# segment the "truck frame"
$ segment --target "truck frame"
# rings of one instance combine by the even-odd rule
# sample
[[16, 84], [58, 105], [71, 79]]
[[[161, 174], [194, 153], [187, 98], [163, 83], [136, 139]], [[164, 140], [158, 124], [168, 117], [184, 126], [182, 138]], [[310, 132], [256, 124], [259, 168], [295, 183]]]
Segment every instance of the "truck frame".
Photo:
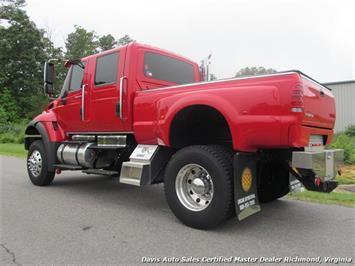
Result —
[[[25, 133], [25, 147], [28, 151], [27, 166], [29, 177], [34, 185], [43, 186], [49, 185], [57, 174], [64, 170], [77, 170], [88, 174], [107, 175], [119, 178], [120, 183], [142, 186], [164, 182], [166, 200], [178, 219], [188, 226], [201, 229], [211, 228], [236, 215], [241, 220], [259, 211], [261, 203], [275, 200], [303, 186], [307, 189], [322, 192], [331, 192], [337, 185], [335, 178], [341, 171], [343, 156], [342, 150], [330, 150], [323, 148], [331, 142], [335, 120], [335, 104], [331, 90], [299, 71], [294, 70], [264, 75], [209, 81], [205, 81], [198, 64], [182, 56], [151, 46], [134, 42], [127, 45], [80, 59], [70, 59], [65, 63], [68, 73], [59, 96], [53, 99], [46, 107], [44, 111], [30, 122]], [[55, 74], [53, 61], [47, 61], [44, 67], [44, 89], [47, 95], [53, 97]]]

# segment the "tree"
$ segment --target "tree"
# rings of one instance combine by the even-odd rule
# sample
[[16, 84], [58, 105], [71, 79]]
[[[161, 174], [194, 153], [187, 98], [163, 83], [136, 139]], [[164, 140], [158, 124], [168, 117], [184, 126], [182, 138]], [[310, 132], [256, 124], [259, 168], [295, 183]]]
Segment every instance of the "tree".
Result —
[[98, 43], [99, 49], [102, 51], [108, 50], [114, 48], [117, 44], [114, 37], [110, 34], [106, 35], [103, 35], [103, 36], [99, 38]]
[[86, 56], [97, 53], [97, 49], [98, 45], [96, 33], [93, 31], [88, 31], [83, 28], [79, 26], [75, 25], [75, 30], [67, 36], [65, 43], [66, 50], [65, 57], [69, 59], [79, 59]]
[[252, 75], [267, 74], [274, 73], [277, 71], [271, 68], [266, 69], [265, 67], [258, 67], [254, 66], [252, 67], [246, 67], [241, 69], [236, 73], [235, 77], [254, 76]]
[[213, 81], [211, 80], [217, 80], [217, 76], [215, 74], [211, 73], [210, 76], [209, 80]]
[[117, 41], [118, 46], [122, 46], [134, 41], [130, 36], [126, 34]]
[[[117, 43], [112, 35], [105, 35], [98, 39], [94, 31], [88, 31], [79, 26], [75, 26], [74, 31], [68, 35], [65, 44], [66, 52], [60, 47], [55, 47], [48, 33], [39, 28], [31, 21], [26, 13], [22, 8], [26, 4], [24, 0], [0, 0], [0, 69], [0, 123], [12, 123], [21, 120], [28, 120], [42, 111], [44, 106], [48, 103], [48, 99], [43, 95], [43, 63], [47, 60], [52, 59], [55, 64], [57, 82], [56, 83], [56, 88], [60, 88], [67, 72], [63, 64], [64, 58], [76, 59], [105, 50], [115, 47]], [[131, 42], [133, 40], [127, 35], [118, 40], [121, 45]]]
[[18, 116], [19, 110], [20, 112], [19, 107], [13, 97], [9, 90], [3, 88], [1, 92], [0, 93], [0, 125], [7, 124], [16, 120], [19, 120], [19, 114]]
[[[0, 92], [2, 96], [6, 95], [12, 98], [17, 106], [16, 110], [17, 117], [26, 118], [30, 118], [34, 113], [38, 113], [42, 110], [45, 103], [42, 91], [43, 73], [42, 67], [46, 57], [44, 50], [43, 37], [43, 32], [37, 28], [35, 24], [31, 22], [25, 11], [20, 8], [26, 4], [23, 0], [14, 0], [0, 6], [0, 17], [8, 22], [8, 27], [4, 27], [0, 25], [0, 66]], [[42, 99], [40, 105], [38, 101], [35, 103], [30, 99], [35, 96]], [[12, 113], [9, 109], [10, 104], [5, 111]], [[15, 121], [16, 116], [12, 116]]]

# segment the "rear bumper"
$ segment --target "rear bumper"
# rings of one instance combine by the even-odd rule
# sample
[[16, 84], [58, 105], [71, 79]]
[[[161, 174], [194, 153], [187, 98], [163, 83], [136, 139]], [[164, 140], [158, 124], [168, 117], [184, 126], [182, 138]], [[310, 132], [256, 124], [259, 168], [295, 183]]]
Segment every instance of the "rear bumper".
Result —
[[324, 145], [329, 144], [331, 143], [333, 134], [333, 130], [331, 129], [320, 128], [307, 126], [299, 125], [294, 125], [290, 127], [289, 132], [289, 140], [288, 138], [289, 144], [288, 142], [289, 147], [305, 147], [309, 145], [310, 136], [313, 135], [322, 135], [324, 138]]

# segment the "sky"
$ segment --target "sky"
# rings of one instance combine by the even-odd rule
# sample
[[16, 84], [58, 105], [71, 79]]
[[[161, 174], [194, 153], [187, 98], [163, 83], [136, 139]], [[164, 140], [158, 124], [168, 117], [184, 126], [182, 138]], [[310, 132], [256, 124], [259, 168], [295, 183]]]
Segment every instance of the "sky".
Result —
[[251, 66], [262, 66], [280, 71], [298, 69], [321, 82], [329, 82], [355, 79], [355, 0], [347, 0], [226, 0], [102, 0], [98, 1], [72, 0], [51, 1], [41, 0], [28, 0], [25, 10], [38, 27], [48, 30], [55, 45], [64, 47], [66, 35], [74, 30], [74, 25], [79, 25], [90, 31], [95, 31], [98, 35], [111, 34], [117, 38], [127, 34], [137, 41], [169, 50], [199, 62], [212, 52], [211, 71], [219, 78], [233, 77], [240, 68]]

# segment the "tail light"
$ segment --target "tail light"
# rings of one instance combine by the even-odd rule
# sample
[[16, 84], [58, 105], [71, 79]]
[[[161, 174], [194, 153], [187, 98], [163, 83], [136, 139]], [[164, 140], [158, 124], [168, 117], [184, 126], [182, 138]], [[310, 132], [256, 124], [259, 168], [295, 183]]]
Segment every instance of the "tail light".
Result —
[[303, 85], [301, 84], [296, 84], [296, 85], [291, 92], [291, 111], [294, 112], [303, 112], [304, 103], [303, 100]]

